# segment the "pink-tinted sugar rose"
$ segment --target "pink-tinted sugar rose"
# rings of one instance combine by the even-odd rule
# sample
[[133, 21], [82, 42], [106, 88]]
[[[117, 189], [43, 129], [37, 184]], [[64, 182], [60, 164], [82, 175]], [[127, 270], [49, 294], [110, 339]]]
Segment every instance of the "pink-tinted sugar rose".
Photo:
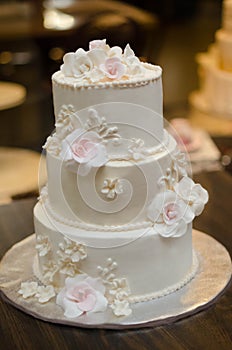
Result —
[[85, 282], [81, 282], [78, 286], [75, 286], [67, 292], [67, 298], [72, 301], [78, 304], [78, 307], [81, 311], [86, 312], [90, 311], [94, 308], [97, 299], [95, 290], [94, 289], [90, 287], [90, 285]]
[[96, 278], [91, 278], [84, 274], [75, 276], [74, 278], [67, 277], [65, 281], [65, 286], [58, 294], [56, 299], [56, 303], [64, 309], [64, 315], [68, 318], [73, 318], [78, 317], [85, 313], [103, 312], [107, 309], [108, 302], [104, 295], [105, 293], [105, 287], [100, 279]]
[[122, 63], [118, 57], [114, 57], [110, 58], [107, 58], [105, 62], [105, 63], [100, 65], [100, 68], [102, 71], [108, 78], [113, 79], [120, 79], [125, 73], [125, 69], [126, 71], [125, 65]]
[[163, 217], [166, 224], [170, 225], [174, 223], [180, 219], [180, 209], [177, 203], [168, 203], [164, 206], [163, 211]]
[[73, 158], [80, 163], [84, 163], [88, 161], [94, 157], [96, 155], [97, 151], [97, 143], [92, 141], [87, 138], [82, 137], [81, 139], [74, 142], [71, 147], [73, 155]]

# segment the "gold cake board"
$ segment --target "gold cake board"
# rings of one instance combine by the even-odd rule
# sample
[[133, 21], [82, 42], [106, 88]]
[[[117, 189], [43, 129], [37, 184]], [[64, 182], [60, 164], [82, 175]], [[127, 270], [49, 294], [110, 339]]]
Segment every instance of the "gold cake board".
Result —
[[55, 302], [55, 298], [51, 299], [47, 304], [39, 304], [34, 298], [23, 299], [18, 292], [22, 281], [32, 281], [36, 279], [33, 273], [33, 265], [35, 254], [35, 234], [30, 236], [16, 244], [6, 253], [1, 262], [0, 267], [0, 285], [2, 298], [24, 312], [37, 318], [51, 323], [68, 325], [87, 328], [96, 328], [115, 329], [138, 328], [166, 324], [196, 313], [204, 309], [217, 300], [228, 285], [231, 278], [232, 269], [230, 256], [225, 247], [209, 235], [199, 231], [193, 230], [193, 246], [197, 254], [199, 261], [199, 266], [198, 271], [194, 278], [186, 285], [177, 291], [166, 296], [150, 301], [130, 305], [133, 313], [129, 316], [123, 317], [117, 317], [113, 315], [112, 311], [109, 307], [106, 312], [101, 312], [87, 315], [83, 315], [75, 319], [68, 319], [63, 315], [63, 311]]

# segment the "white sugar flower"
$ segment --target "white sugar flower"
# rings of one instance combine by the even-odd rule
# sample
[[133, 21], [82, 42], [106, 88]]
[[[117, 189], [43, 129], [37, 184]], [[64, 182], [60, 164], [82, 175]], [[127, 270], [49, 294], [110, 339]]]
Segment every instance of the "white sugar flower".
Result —
[[69, 258], [64, 258], [59, 261], [59, 268], [60, 266], [59, 272], [65, 275], [67, 275], [73, 277], [79, 272], [77, 264], [73, 263], [71, 259]]
[[127, 67], [127, 71], [129, 75], [138, 75], [143, 73], [144, 72], [144, 68], [141, 63], [138, 57], [135, 56], [134, 52], [131, 48], [129, 44], [127, 44], [124, 50], [124, 62], [126, 63]]
[[131, 154], [134, 160], [138, 160], [143, 159], [145, 158], [146, 152], [144, 145], [144, 141], [140, 139], [132, 139], [132, 143], [128, 148], [129, 153]]
[[105, 179], [103, 184], [103, 188], [101, 189], [101, 193], [105, 194], [107, 198], [112, 199], [113, 199], [118, 195], [123, 193], [123, 188], [122, 181], [119, 180], [121, 179]]
[[148, 212], [147, 215], [149, 219], [155, 223], [159, 234], [164, 237], [179, 237], [186, 233], [187, 228], [187, 224], [191, 222], [194, 218], [194, 214], [188, 205], [180, 198], [179, 198], [175, 192], [169, 190], [162, 193], [157, 194], [148, 208]]
[[37, 238], [37, 242], [36, 246], [35, 246], [38, 251], [40, 257], [46, 256], [51, 249], [50, 242], [47, 236], [38, 235]]
[[62, 259], [65, 259], [67, 257], [73, 262], [78, 262], [81, 260], [85, 259], [87, 256], [86, 250], [83, 244], [78, 243], [69, 239], [66, 237], [64, 238], [64, 242], [59, 244], [60, 251], [59, 249], [58, 253]]
[[24, 299], [34, 296], [37, 292], [38, 284], [37, 282], [23, 282], [22, 281], [20, 290], [17, 292], [22, 295]]
[[204, 205], [207, 203], [208, 199], [208, 192], [199, 184], [195, 184], [193, 180], [190, 178], [186, 176], [184, 176], [178, 183], [174, 185], [174, 189], [175, 191], [179, 196], [181, 198], [186, 202], [188, 203], [191, 209], [196, 216], [200, 215], [204, 209]]
[[66, 53], [63, 58], [64, 63], [61, 67], [62, 72], [65, 76], [76, 77], [76, 78], [81, 77], [87, 72], [91, 70], [93, 67], [93, 63], [85, 50], [81, 49], [79, 49], [75, 52]]
[[116, 316], [129, 316], [132, 312], [129, 302], [126, 300], [121, 300], [115, 299], [113, 303], [109, 306], [112, 308], [113, 312]]
[[53, 286], [49, 285], [47, 286], [38, 286], [36, 295], [35, 295], [40, 303], [45, 303], [47, 302], [56, 295], [55, 291]]

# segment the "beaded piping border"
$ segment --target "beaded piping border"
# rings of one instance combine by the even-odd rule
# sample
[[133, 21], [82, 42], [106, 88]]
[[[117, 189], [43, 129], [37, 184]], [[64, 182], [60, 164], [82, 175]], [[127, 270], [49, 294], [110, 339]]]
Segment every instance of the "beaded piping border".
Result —
[[128, 302], [132, 304], [135, 303], [150, 301], [154, 299], [157, 299], [168, 295], [175, 292], [183, 287], [193, 279], [197, 272], [199, 268], [199, 262], [195, 250], [193, 249], [193, 260], [192, 264], [191, 269], [185, 277], [180, 281], [175, 284], [164, 289], [160, 291], [143, 295], [133, 295], [128, 297]]
[[72, 227], [91, 231], [115, 232], [126, 231], [130, 231], [138, 229], [152, 227], [152, 222], [143, 222], [132, 224], [119, 225], [111, 226], [107, 226], [93, 225], [78, 221], [65, 218], [58, 214], [56, 212], [52, 207], [47, 197], [46, 199], [42, 200], [41, 203], [44, 208], [47, 212], [47, 214], [51, 216], [52, 218], [53, 219], [61, 224]]
[[155, 67], [157, 70], [157, 76], [150, 77], [136, 78], [128, 79], [128, 81], [114, 81], [104, 82], [90, 83], [82, 81], [83, 82], [75, 82], [75, 78], [71, 78], [69, 82], [68, 79], [62, 76], [60, 71], [55, 72], [52, 77], [52, 82], [58, 86], [60, 86], [74, 90], [75, 89], [93, 89], [116, 88], [120, 88], [137, 87], [147, 85], [150, 83], [154, 83], [156, 81], [161, 78], [162, 73], [162, 69], [158, 66], [153, 65], [148, 63], [147, 63], [143, 65], [149, 67]]

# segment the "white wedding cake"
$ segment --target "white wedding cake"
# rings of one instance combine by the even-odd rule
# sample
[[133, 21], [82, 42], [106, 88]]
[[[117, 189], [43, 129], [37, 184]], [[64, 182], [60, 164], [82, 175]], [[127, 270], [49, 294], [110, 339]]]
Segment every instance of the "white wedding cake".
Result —
[[47, 186], [41, 189], [40, 199], [34, 210], [37, 256], [34, 266], [34, 270], [39, 282], [23, 282], [19, 292], [24, 298], [33, 295], [43, 304], [53, 299], [67, 318], [75, 318], [87, 314], [109, 310], [119, 318], [131, 314], [133, 303], [140, 303], [164, 296], [181, 288], [193, 278], [198, 268], [197, 257], [192, 248], [192, 219], [201, 213], [208, 198], [207, 192], [199, 184], [195, 184], [186, 174], [185, 156], [177, 148], [175, 140], [164, 130], [162, 108], [162, 71], [160, 67], [140, 62], [128, 44], [123, 52], [119, 47], [109, 47], [104, 39], [90, 42], [89, 52], [79, 48], [76, 52], [66, 54], [60, 70], [52, 76], [56, 128], [54, 133], [48, 137], [46, 144], [48, 181]]
[[222, 28], [216, 31], [215, 36], [215, 42], [209, 46], [208, 52], [197, 54], [198, 72], [200, 83], [200, 90], [193, 92], [190, 96], [190, 102], [192, 106], [198, 110], [214, 116], [221, 117], [232, 118], [232, 39], [232, 0], [223, 0], [222, 19]]

